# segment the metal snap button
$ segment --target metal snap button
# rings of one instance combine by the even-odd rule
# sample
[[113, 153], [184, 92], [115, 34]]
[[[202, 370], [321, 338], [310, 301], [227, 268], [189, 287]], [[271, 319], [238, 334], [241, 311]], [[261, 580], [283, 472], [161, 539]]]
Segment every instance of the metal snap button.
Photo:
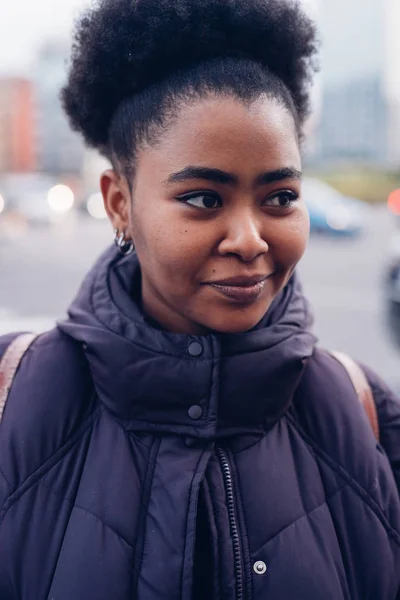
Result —
[[188, 411], [188, 414], [191, 419], [196, 420], [200, 419], [203, 415], [203, 409], [200, 407], [202, 406], [194, 405], [190, 407]]
[[194, 357], [198, 357], [199, 356], [203, 353], [203, 349], [202, 345], [198, 342], [194, 341], [189, 344], [188, 349], [189, 354]]
[[253, 568], [254, 572], [259, 575], [262, 575], [266, 573], [267, 569], [267, 568], [266, 564], [262, 561], [258, 561], [254, 564]]

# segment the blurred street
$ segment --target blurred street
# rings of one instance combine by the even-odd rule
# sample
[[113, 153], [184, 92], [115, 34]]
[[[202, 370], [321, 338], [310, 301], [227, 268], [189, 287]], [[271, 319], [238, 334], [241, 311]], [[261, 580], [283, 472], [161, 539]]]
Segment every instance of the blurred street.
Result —
[[[373, 229], [357, 239], [342, 239], [318, 236], [312, 237], [308, 251], [300, 267], [300, 271], [306, 292], [315, 309], [316, 321], [315, 330], [323, 346], [347, 352], [372, 367], [400, 392], [400, 354], [395, 351], [390, 341], [384, 318], [383, 281], [393, 223], [385, 209], [378, 208], [374, 210]], [[65, 314], [65, 310], [77, 291], [82, 277], [104, 247], [113, 240], [109, 223], [87, 218], [78, 218], [56, 228], [34, 228], [22, 237], [0, 240], [0, 334], [15, 330], [43, 330]]]

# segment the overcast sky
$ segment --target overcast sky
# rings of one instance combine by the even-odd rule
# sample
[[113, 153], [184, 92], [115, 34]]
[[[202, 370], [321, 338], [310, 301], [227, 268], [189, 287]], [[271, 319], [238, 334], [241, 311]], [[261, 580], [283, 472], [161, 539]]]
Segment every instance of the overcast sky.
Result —
[[[41, 42], [51, 37], [57, 38], [70, 35], [74, 18], [91, 0], [0, 0], [0, 72], [17, 72], [22, 74], [28, 72], [34, 60], [35, 51]], [[318, 0], [302, 0], [308, 5], [314, 5]]]
[[0, 0], [0, 70], [24, 72], [28, 71], [34, 59], [35, 51], [42, 41], [52, 37], [56, 38], [69, 35], [72, 27], [73, 19], [88, 2], [84, 0]]

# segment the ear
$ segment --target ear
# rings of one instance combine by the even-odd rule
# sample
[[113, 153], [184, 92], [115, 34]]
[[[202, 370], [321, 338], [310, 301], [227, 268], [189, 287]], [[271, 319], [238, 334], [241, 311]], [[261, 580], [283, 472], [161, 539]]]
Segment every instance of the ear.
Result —
[[103, 198], [105, 209], [114, 229], [118, 229], [119, 233], [125, 233], [125, 237], [128, 239], [132, 238], [129, 224], [130, 222], [130, 207], [131, 199], [128, 185], [124, 178], [119, 175], [113, 170], [107, 170], [101, 175], [100, 184], [101, 191]]

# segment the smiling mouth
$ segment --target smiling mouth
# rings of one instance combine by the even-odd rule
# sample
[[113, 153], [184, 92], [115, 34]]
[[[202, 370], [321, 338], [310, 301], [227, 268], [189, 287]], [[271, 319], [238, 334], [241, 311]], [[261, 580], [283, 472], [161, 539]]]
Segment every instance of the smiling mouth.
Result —
[[225, 297], [239, 304], [248, 304], [256, 301], [264, 290], [271, 275], [266, 276], [240, 277], [228, 279], [221, 281], [207, 283], [214, 289]]

